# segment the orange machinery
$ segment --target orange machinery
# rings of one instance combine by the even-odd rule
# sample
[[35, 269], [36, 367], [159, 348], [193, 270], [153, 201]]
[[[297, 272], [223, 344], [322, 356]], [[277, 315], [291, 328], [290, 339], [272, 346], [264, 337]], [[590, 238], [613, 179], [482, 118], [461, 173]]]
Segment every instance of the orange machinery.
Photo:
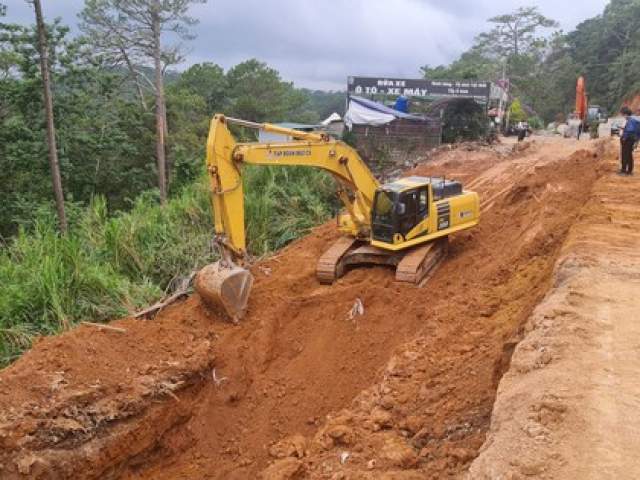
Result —
[[584, 78], [580, 76], [577, 81], [576, 88], [576, 92], [575, 109], [573, 113], [573, 118], [581, 121], [584, 127], [587, 125], [587, 113], [588, 109], [587, 100], [587, 96], [585, 88]]

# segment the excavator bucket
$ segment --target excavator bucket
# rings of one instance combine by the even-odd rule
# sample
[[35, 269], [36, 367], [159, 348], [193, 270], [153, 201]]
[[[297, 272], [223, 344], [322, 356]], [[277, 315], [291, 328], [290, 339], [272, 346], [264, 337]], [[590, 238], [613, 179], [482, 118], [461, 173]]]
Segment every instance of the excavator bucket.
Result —
[[195, 289], [205, 304], [211, 308], [227, 315], [236, 323], [243, 317], [247, 306], [249, 296], [253, 282], [253, 277], [249, 271], [235, 265], [227, 266], [220, 261], [203, 267], [196, 275], [194, 283]]

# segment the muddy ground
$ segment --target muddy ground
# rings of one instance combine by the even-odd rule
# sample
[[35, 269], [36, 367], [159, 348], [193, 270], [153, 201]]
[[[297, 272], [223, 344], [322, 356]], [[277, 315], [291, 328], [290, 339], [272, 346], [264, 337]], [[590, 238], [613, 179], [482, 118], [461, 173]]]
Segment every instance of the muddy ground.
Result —
[[[604, 201], [635, 185], [635, 178], [613, 178], [615, 145], [606, 140], [597, 141], [536, 137], [522, 144], [506, 143], [492, 147], [444, 150], [412, 173], [421, 174], [445, 173], [481, 195], [481, 226], [453, 237], [449, 257], [424, 287], [397, 284], [392, 271], [378, 267], [353, 270], [331, 287], [319, 285], [315, 279], [315, 260], [337, 237], [331, 222], [252, 269], [256, 280], [245, 321], [235, 327], [204, 307], [195, 295], [162, 311], [154, 320], [121, 319], [110, 324], [122, 330], [102, 330], [87, 324], [61, 336], [39, 340], [23, 358], [0, 373], [0, 478], [134, 478], [138, 479], [263, 478], [494, 478], [498, 475], [552, 475], [571, 464], [551, 442], [534, 460], [512, 463], [501, 454], [503, 442], [518, 456], [518, 443], [539, 440], [515, 424], [520, 414], [552, 432], [544, 435], [561, 445], [565, 440], [545, 423], [547, 404], [528, 404], [528, 396], [554, 384], [563, 376], [546, 378], [521, 386], [517, 383], [555, 365], [556, 353], [535, 360], [548, 368], [509, 369], [515, 347], [522, 353], [548, 308], [571, 303], [564, 296], [570, 282], [562, 271], [578, 253], [592, 262], [604, 243], [613, 250], [636, 246], [635, 236], [602, 237], [615, 215], [603, 210]], [[635, 232], [634, 193], [616, 203], [626, 217], [614, 225]], [[524, 389], [519, 412], [510, 399], [512, 387]], [[607, 296], [602, 291], [593, 304], [578, 306], [594, 313]], [[550, 415], [561, 432], [566, 409]], [[348, 315], [357, 299], [364, 305], [364, 315]], [[579, 378], [581, 368], [592, 370], [588, 355], [581, 367], [573, 365]], [[581, 277], [582, 286], [597, 288], [598, 282]], [[596, 221], [605, 223], [601, 230], [589, 229]], [[548, 330], [549, 342], [556, 342], [554, 329]], [[616, 351], [616, 338], [610, 338], [610, 351]], [[541, 405], [533, 421], [527, 415]], [[583, 399], [596, 412], [599, 404]], [[571, 338], [556, 341], [572, 346]], [[591, 423], [594, 432], [604, 424]], [[569, 368], [558, 364], [560, 374]]]

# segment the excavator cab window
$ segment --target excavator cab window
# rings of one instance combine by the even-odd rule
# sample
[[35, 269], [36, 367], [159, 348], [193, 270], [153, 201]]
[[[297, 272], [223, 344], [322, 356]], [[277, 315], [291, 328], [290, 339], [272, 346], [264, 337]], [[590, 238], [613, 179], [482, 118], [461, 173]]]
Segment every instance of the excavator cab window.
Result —
[[425, 218], [428, 214], [428, 190], [426, 187], [422, 187], [424, 188], [419, 189], [418, 193], [419, 197], [419, 207], [418, 209], [420, 214], [427, 214], [422, 217]]
[[389, 243], [392, 243], [394, 234], [397, 230], [397, 219], [400, 214], [399, 211], [407, 207], [397, 202], [397, 193], [383, 190], [377, 190], [375, 196], [372, 212], [372, 237], [377, 240]]
[[427, 187], [421, 187], [414, 190], [401, 193], [398, 201], [406, 205], [406, 210], [404, 214], [399, 216], [399, 233], [405, 236], [429, 215], [429, 204], [428, 191]]
[[392, 243], [395, 234], [399, 233], [405, 236], [429, 215], [429, 195], [427, 187], [422, 187], [403, 192], [399, 194], [382, 190], [376, 192], [372, 214], [372, 235], [375, 240]]

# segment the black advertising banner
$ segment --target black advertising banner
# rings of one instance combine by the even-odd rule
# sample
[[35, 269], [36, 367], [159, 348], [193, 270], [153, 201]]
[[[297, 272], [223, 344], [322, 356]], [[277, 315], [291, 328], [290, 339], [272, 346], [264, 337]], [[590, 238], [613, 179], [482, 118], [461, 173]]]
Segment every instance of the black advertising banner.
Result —
[[487, 101], [491, 91], [491, 82], [473, 81], [455, 81], [389, 78], [385, 77], [348, 77], [348, 93], [358, 95], [372, 95], [379, 94], [384, 95], [434, 97], [457, 97], [470, 98]]

